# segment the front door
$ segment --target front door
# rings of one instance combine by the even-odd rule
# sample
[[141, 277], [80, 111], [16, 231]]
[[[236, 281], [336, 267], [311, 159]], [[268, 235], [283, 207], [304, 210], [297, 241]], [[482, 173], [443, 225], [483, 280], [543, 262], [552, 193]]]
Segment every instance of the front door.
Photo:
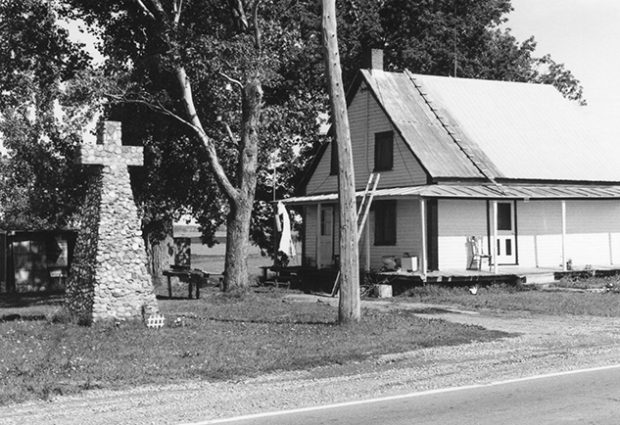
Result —
[[511, 202], [497, 202], [497, 241], [496, 252], [498, 264], [516, 264], [516, 246], [515, 223], [515, 217], [514, 204]]
[[319, 253], [319, 268], [325, 268], [333, 266], [334, 228], [334, 206], [324, 206], [321, 208], [320, 227], [320, 233], [319, 242], [320, 246]]

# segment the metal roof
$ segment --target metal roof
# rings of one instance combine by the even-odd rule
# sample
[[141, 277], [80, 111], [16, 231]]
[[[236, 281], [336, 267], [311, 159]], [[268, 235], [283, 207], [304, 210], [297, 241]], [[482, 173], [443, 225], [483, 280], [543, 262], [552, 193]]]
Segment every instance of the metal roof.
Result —
[[434, 177], [458, 177], [483, 178], [484, 176], [454, 142], [423, 97], [408, 74], [387, 72], [376, 70], [361, 70], [362, 75], [378, 101], [397, 130], [430, 175]]
[[419, 75], [408, 72], [398, 73], [364, 69], [361, 74], [397, 130], [432, 177], [448, 177], [500, 179], [577, 181], [600, 182], [620, 182], [620, 168], [616, 165], [620, 157], [620, 140], [612, 133], [603, 131], [588, 118], [585, 108], [567, 100], [551, 85]]
[[620, 168], [617, 164], [620, 157], [620, 141], [611, 134], [600, 131], [588, 118], [585, 108], [567, 100], [551, 85], [416, 75], [412, 76], [431, 101], [441, 107], [447, 114], [441, 119], [460, 129], [467, 144], [477, 145], [499, 172], [498, 177], [517, 179], [620, 182]]
[[[375, 199], [408, 197], [419, 198], [489, 199], [529, 199], [533, 200], [552, 199], [620, 199], [620, 185], [507, 185], [499, 186], [492, 184], [476, 184], [460, 185], [441, 184], [437, 185], [429, 185], [382, 189], [375, 191]], [[315, 204], [321, 202], [335, 202], [339, 199], [337, 193], [312, 195], [283, 199], [282, 202], [291, 205]], [[362, 197], [364, 192], [359, 190], [355, 196]]]

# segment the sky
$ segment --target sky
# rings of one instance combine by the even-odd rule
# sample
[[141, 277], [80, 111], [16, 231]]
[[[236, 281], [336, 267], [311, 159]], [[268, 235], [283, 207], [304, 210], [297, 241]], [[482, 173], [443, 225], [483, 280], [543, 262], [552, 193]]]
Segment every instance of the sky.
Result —
[[584, 88], [584, 96], [588, 102], [587, 111], [605, 123], [620, 118], [620, 44], [620, 0], [511, 0], [514, 10], [509, 16], [507, 25], [518, 40], [522, 41], [533, 34], [538, 43], [535, 56], [541, 56], [548, 53], [559, 63], [564, 63], [580, 81]]

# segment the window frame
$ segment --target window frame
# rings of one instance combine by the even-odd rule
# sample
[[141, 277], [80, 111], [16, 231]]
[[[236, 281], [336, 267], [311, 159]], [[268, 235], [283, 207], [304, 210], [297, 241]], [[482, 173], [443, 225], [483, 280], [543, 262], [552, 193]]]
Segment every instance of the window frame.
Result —
[[389, 171], [393, 170], [394, 162], [394, 133], [391, 129], [390, 131], [379, 132], [374, 134], [374, 172], [385, 171]]
[[397, 201], [395, 200], [374, 201], [374, 246], [395, 246], [397, 243]]

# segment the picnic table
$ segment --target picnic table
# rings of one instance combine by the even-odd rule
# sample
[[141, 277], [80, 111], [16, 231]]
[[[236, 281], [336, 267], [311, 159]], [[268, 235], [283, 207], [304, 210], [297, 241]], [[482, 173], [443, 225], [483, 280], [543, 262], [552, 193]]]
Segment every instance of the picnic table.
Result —
[[168, 290], [169, 298], [172, 298], [172, 294], [171, 277], [177, 277], [184, 282], [188, 282], [188, 298], [192, 300], [192, 295], [194, 284], [196, 289], [196, 299], [200, 299], [200, 286], [201, 282], [209, 278], [210, 274], [198, 269], [178, 269], [175, 268], [171, 269], [163, 270], [163, 275], [167, 277]]

